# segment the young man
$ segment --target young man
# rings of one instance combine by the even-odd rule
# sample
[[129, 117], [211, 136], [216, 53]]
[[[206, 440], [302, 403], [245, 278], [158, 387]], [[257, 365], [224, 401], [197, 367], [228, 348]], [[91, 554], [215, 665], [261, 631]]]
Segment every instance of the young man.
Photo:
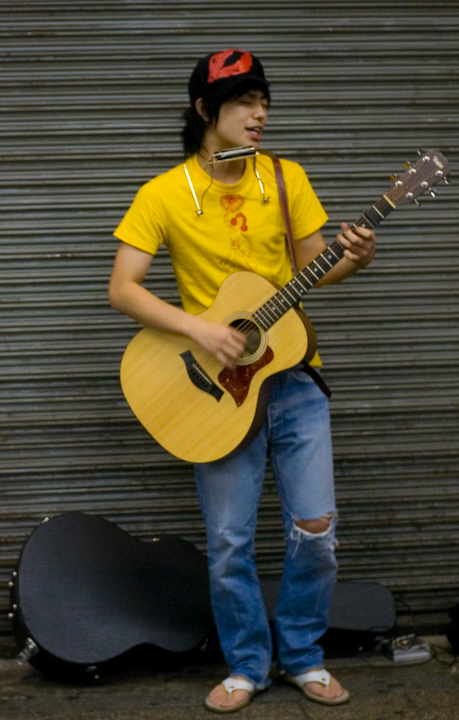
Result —
[[[249, 52], [230, 50], [210, 54], [198, 62], [189, 82], [190, 105], [183, 134], [186, 162], [143, 185], [115, 234], [121, 240], [110, 283], [110, 303], [142, 324], [186, 335], [228, 367], [233, 369], [244, 349], [245, 337], [234, 328], [205, 320], [199, 314], [209, 306], [226, 276], [238, 270], [248, 270], [261, 275], [278, 287], [293, 277], [285, 237], [285, 229], [272, 162], [267, 156], [211, 164], [214, 152], [249, 145], [258, 149], [268, 116], [269, 88], [261, 63]], [[309, 698], [326, 704], [344, 703], [350, 695], [323, 667], [323, 652], [317, 641], [326, 630], [329, 604], [336, 571], [334, 531], [336, 519], [328, 406], [326, 397], [308, 375], [296, 368], [277, 374], [271, 393], [267, 417], [258, 435], [247, 448], [217, 462], [195, 466], [197, 489], [207, 529], [211, 597], [221, 645], [232, 674], [206, 697], [205, 706], [217, 712], [232, 712], [246, 706], [255, 692], [268, 687], [272, 652], [270, 631], [255, 566], [254, 549], [255, 525], [267, 454], [271, 459], [281, 500], [287, 545], [283, 577], [276, 611], [275, 626], [280, 671]], [[299, 268], [308, 264], [326, 247], [320, 230], [327, 217], [302, 168], [294, 162], [282, 161]], [[344, 256], [317, 285], [339, 282], [373, 260], [375, 243], [374, 232], [363, 228], [352, 230], [345, 223], [337, 239], [345, 248]], [[157, 249], [164, 242], [169, 249], [184, 310], [165, 303], [141, 286]], [[310, 364], [321, 365], [317, 355]]]

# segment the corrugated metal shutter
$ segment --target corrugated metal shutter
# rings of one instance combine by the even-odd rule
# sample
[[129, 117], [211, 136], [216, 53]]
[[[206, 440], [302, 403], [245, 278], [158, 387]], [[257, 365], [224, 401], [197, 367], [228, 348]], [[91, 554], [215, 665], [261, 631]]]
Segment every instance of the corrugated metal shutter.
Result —
[[[111, 234], [140, 184], [181, 160], [179, 134], [187, 78], [197, 56], [229, 46], [250, 48], [262, 58], [272, 83], [273, 104], [265, 144], [279, 155], [298, 160], [306, 169], [330, 216], [329, 240], [343, 219], [352, 221], [388, 187], [388, 175], [422, 147], [439, 147], [457, 168], [459, 7], [456, 2], [354, 3], [253, 0], [249, 5], [230, 2], [83, 1], [19, 0], [0, 4], [1, 130], [0, 202], [2, 213], [0, 323], [2, 332], [1, 371], [1, 629], [7, 632], [8, 580], [26, 537], [42, 519], [71, 509], [99, 513], [142, 538], [173, 531], [203, 547], [205, 535], [189, 466], [171, 458], [148, 437], [127, 408], [119, 387], [118, 370], [122, 351], [137, 327], [107, 307], [106, 286], [115, 250]], [[309, 295], [307, 308], [318, 330], [326, 377], [334, 389], [332, 406], [338, 501], [341, 512], [340, 578], [382, 581], [398, 595], [401, 611], [414, 611], [418, 618], [443, 620], [445, 608], [459, 600], [458, 377], [458, 289], [457, 188], [440, 189], [441, 198], [398, 210], [380, 230], [378, 256], [372, 267], [339, 286]], [[277, 496], [269, 472], [260, 512], [258, 543], [260, 568], [265, 575], [280, 573], [283, 543]], [[149, 286], [167, 300], [178, 302], [168, 258], [161, 252], [151, 272]]]

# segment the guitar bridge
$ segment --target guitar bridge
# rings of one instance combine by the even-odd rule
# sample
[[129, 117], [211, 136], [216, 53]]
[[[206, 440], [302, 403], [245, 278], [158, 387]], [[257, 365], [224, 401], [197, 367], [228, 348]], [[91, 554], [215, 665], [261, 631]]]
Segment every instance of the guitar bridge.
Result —
[[194, 385], [199, 389], [211, 395], [218, 401], [220, 401], [224, 391], [216, 385], [195, 359], [192, 353], [188, 350], [180, 354], [186, 366], [189, 378]]

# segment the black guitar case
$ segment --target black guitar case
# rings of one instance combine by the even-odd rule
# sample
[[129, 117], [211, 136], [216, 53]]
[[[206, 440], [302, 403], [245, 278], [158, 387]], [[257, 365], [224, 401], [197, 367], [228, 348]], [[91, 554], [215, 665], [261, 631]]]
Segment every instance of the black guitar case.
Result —
[[213, 626], [213, 617], [210, 604], [206, 559], [195, 546], [177, 536], [165, 535], [148, 542], [134, 538], [120, 528], [101, 517], [73, 512], [44, 521], [31, 535], [23, 548], [11, 585], [13, 631], [21, 651], [20, 655], [45, 674], [97, 675], [101, 666], [140, 645], [152, 645], [165, 651], [180, 653], [196, 648], [206, 639]]
[[[373, 649], [382, 637], [390, 636], [396, 624], [396, 610], [394, 597], [388, 589], [379, 583], [353, 581], [355, 582], [336, 582], [333, 589], [328, 618], [328, 629], [319, 641], [326, 651], [331, 652], [345, 653]], [[275, 608], [280, 587], [280, 579], [270, 578], [264, 578], [261, 582], [264, 599], [269, 620], [274, 621]]]

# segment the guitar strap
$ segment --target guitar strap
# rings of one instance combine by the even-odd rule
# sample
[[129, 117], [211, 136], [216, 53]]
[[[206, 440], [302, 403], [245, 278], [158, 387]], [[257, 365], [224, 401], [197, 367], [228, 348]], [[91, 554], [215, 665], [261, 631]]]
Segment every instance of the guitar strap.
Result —
[[290, 254], [292, 267], [294, 274], [295, 274], [299, 271], [293, 234], [288, 206], [288, 203], [283, 173], [280, 161], [270, 150], [259, 150], [260, 153], [269, 156], [273, 163], [276, 180], [278, 188], [280, 202], [286, 230], [287, 242]]
[[[270, 150], [259, 150], [260, 153], [269, 156], [273, 163], [276, 180], [278, 188], [280, 202], [286, 230], [287, 242], [290, 253], [292, 268], [295, 275], [299, 270], [289, 211], [284, 177], [280, 161]], [[319, 373], [305, 361], [303, 360], [301, 370], [311, 377], [311, 378], [325, 395], [329, 399], [332, 393], [327, 384]]]

